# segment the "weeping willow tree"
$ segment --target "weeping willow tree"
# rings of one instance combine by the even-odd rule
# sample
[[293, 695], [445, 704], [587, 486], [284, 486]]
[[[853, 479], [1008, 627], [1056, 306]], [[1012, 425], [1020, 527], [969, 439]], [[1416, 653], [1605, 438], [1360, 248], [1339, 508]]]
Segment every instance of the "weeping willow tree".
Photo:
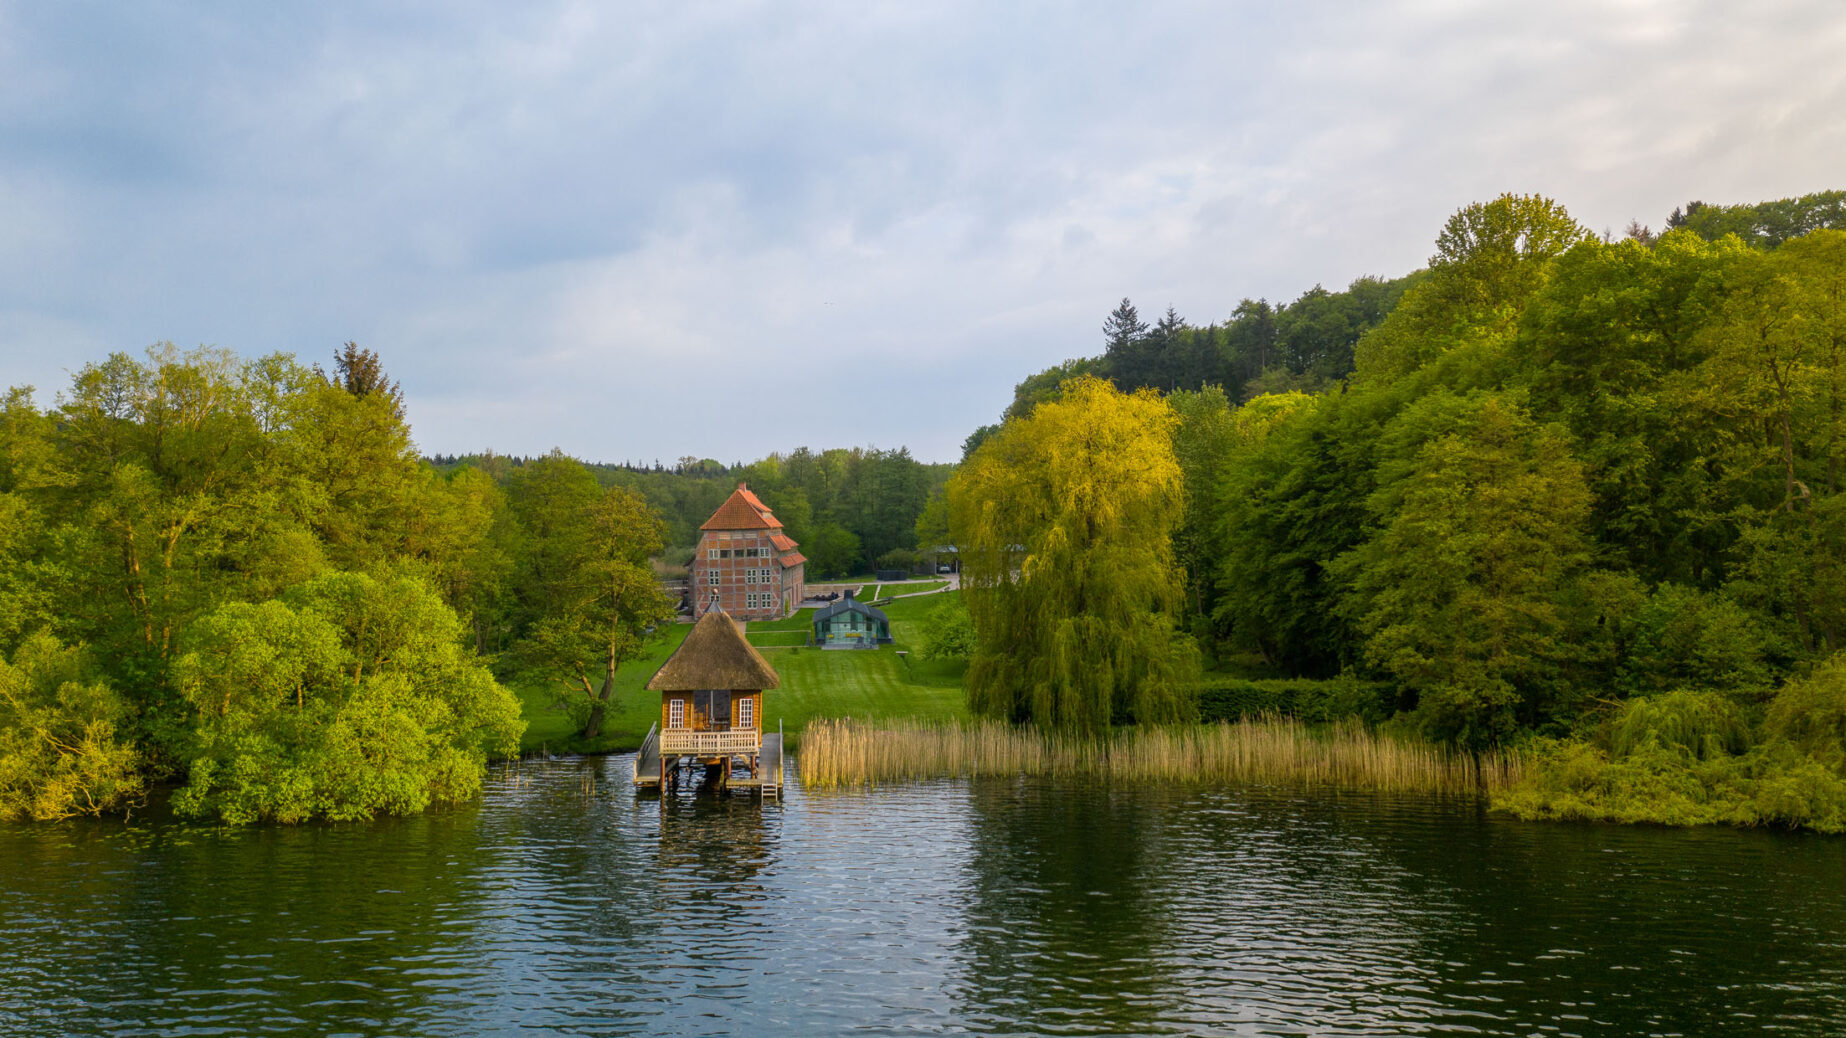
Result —
[[968, 673], [970, 707], [978, 714], [1082, 733], [1098, 733], [1114, 723], [1182, 721], [1196, 715], [1192, 689], [1198, 666], [1196, 646], [1175, 629], [1175, 611], [1183, 601], [1183, 582], [1174, 564], [1171, 536], [1183, 513], [1185, 493], [1172, 442], [1177, 419], [1169, 405], [1151, 390], [1124, 395], [1106, 381], [1084, 376], [1064, 383], [1060, 398], [1039, 404], [1028, 416], [1011, 419], [962, 465], [947, 487], [952, 532], [963, 556], [963, 593], [975, 623], [976, 645]]

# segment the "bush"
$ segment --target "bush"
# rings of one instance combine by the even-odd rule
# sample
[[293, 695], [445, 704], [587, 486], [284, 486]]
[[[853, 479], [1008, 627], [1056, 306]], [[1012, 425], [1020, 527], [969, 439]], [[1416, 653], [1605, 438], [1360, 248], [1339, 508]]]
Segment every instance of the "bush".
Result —
[[1776, 696], [1760, 733], [1753, 733], [1740, 707], [1720, 693], [1683, 691], [1630, 700], [1611, 721], [1602, 742], [1537, 740], [1527, 748], [1525, 780], [1493, 801], [1496, 807], [1528, 819], [1600, 820], [1684, 825], [1717, 823], [1803, 827], [1825, 832], [1846, 830], [1846, 660], [1838, 656], [1804, 680], [1791, 683]]
[[0, 820], [48, 820], [83, 815], [100, 815], [131, 803], [144, 792], [134, 748], [116, 734], [126, 712], [122, 700], [103, 683], [84, 680], [84, 665], [78, 649], [65, 647], [47, 634], [28, 637], [15, 652], [11, 665], [0, 659]]
[[191, 625], [173, 670], [176, 684], [200, 717], [189, 782], [172, 800], [177, 813], [243, 823], [263, 819], [292, 822], [318, 817], [341, 820], [419, 812], [433, 802], [464, 800], [478, 794], [487, 755], [513, 753], [524, 727], [517, 701], [462, 644], [463, 624], [429, 587], [413, 579], [376, 580], [359, 574], [334, 573], [293, 588], [282, 600], [225, 605]]
[[1395, 697], [1390, 685], [1344, 678], [1320, 681], [1304, 679], [1257, 680], [1208, 674], [1198, 685], [1200, 719], [1207, 722], [1233, 721], [1262, 716], [1292, 717], [1308, 723], [1328, 723], [1356, 716], [1371, 724], [1379, 723], [1391, 715]]
[[1725, 691], [1752, 692], [1766, 689], [1770, 683], [1768, 638], [1760, 625], [1745, 609], [1726, 598], [1681, 585], [1665, 584], [1657, 586], [1632, 620], [1618, 681], [1628, 692], [1643, 693], [1688, 687]]
[[1837, 771], [1846, 771], [1846, 653], [1840, 653], [1820, 665], [1807, 677], [1791, 681], [1776, 694], [1768, 709], [1765, 728], [1771, 737], [1788, 743], [1800, 752], [1813, 757]]
[[918, 657], [925, 660], [950, 659], [968, 659], [973, 655], [976, 645], [976, 637], [971, 615], [960, 595], [944, 595], [942, 600], [927, 613], [923, 622]]
[[1736, 704], [1712, 692], [1677, 691], [1657, 696], [1643, 697], [1629, 701], [1612, 723], [1608, 740], [1610, 749], [1617, 758], [1632, 755], [1651, 744], [1701, 760], [1711, 760], [1743, 754], [1752, 742], [1750, 730]]

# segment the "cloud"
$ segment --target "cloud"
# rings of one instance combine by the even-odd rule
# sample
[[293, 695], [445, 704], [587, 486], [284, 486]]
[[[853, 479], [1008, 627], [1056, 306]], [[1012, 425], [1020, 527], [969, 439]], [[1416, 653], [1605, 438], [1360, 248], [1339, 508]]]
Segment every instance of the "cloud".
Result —
[[1652, 222], [1685, 200], [1748, 201], [1843, 186], [1846, 25], [1827, 0], [1769, 3], [1587, 2], [1515, 6], [1411, 1], [1266, 9], [1250, 5], [525, 4], [286, 9], [0, 6], [0, 377], [49, 389], [88, 359], [162, 339], [324, 358], [348, 337], [379, 350], [406, 388], [418, 440], [428, 451], [564, 449], [590, 458], [752, 457], [798, 445], [907, 444], [922, 457], [951, 459], [968, 430], [1002, 410], [1016, 380], [1050, 363], [1099, 348], [1099, 321], [1122, 295], [1202, 321], [1225, 317], [1243, 296], [1289, 297], [1310, 286], [1414, 269], [1450, 211], [1509, 189], [1551, 194], [1593, 227]]

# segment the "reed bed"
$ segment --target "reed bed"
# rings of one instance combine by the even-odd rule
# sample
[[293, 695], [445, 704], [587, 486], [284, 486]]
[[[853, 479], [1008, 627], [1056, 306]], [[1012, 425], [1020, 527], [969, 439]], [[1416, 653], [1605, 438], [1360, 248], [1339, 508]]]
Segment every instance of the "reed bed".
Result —
[[1521, 779], [1522, 765], [1516, 751], [1500, 751], [1476, 756], [1380, 734], [1357, 722], [1315, 728], [1290, 719], [1266, 719], [1188, 727], [1129, 729], [1104, 738], [1086, 739], [995, 722], [870, 724], [848, 720], [815, 720], [800, 737], [799, 771], [803, 788], [822, 789], [899, 783], [940, 778], [1032, 775], [1093, 777], [1137, 782], [1241, 783], [1446, 794], [1490, 794], [1507, 788]]

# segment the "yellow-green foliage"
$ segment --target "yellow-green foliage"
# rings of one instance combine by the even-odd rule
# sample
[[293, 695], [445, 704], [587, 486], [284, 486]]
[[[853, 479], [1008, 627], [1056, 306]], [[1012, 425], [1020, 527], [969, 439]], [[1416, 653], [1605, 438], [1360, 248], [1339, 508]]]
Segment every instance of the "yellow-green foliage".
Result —
[[1514, 753], [1456, 754], [1429, 743], [1391, 738], [1352, 722], [1318, 730], [1291, 720], [1273, 719], [1232, 724], [1162, 727], [1139, 726], [1111, 736], [1088, 738], [998, 722], [872, 725], [838, 720], [813, 722], [803, 732], [799, 759], [803, 787], [821, 789], [950, 777], [1089, 776], [1125, 781], [1257, 783], [1430, 793], [1465, 793], [1502, 790], [1521, 778], [1520, 758]]
[[1609, 739], [1612, 752], [1617, 756], [1630, 756], [1656, 745], [1669, 751], [1676, 751], [1700, 760], [1714, 760], [1743, 753], [1751, 742], [1749, 727], [1734, 703], [1714, 693], [1678, 691], [1630, 701], [1612, 725]]
[[195, 622], [186, 634], [187, 652], [174, 664], [175, 681], [198, 716], [188, 784], [172, 800], [178, 813], [244, 823], [261, 819], [294, 822], [319, 817], [340, 820], [419, 812], [432, 803], [461, 801], [478, 794], [487, 755], [514, 753], [524, 726], [515, 697], [495, 681], [483, 662], [461, 647], [463, 628], [458, 618], [427, 586], [412, 578], [381, 579], [337, 572], [292, 589], [282, 600], [224, 606]]
[[1125, 395], [1104, 380], [1086, 377], [1064, 382], [1062, 398], [1041, 403], [1026, 417], [1009, 419], [952, 477], [947, 491], [953, 534], [962, 551], [964, 592], [978, 640], [968, 673], [970, 704], [978, 713], [1010, 721], [1030, 720], [1071, 731], [1097, 733], [1119, 719], [1159, 722], [1187, 719], [1194, 714], [1189, 693], [1198, 658], [1189, 638], [1175, 634], [1173, 616], [1184, 583], [1174, 563], [1171, 539], [1183, 505], [1181, 471], [1171, 442], [1177, 419], [1171, 407], [1151, 390]]
[[1846, 653], [1840, 653], [1818, 666], [1808, 677], [1789, 682], [1770, 704], [1765, 726], [1770, 736], [1788, 743], [1794, 749], [1837, 771], [1846, 771]]
[[1526, 781], [1494, 798], [1495, 807], [1526, 818], [1693, 824], [1780, 825], [1829, 832], [1846, 831], [1846, 656], [1835, 656], [1808, 677], [1791, 682], [1773, 699], [1760, 733], [1753, 732], [1736, 704], [1713, 692], [1677, 692], [1631, 700], [1610, 722], [1607, 738], [1598, 742], [1541, 740], [1531, 747]]
[[97, 815], [123, 807], [142, 795], [143, 787], [133, 747], [117, 735], [125, 711], [122, 701], [104, 683], [84, 681], [78, 652], [43, 634], [27, 638], [15, 652], [11, 664], [0, 659], [0, 820], [48, 820], [83, 815]]

